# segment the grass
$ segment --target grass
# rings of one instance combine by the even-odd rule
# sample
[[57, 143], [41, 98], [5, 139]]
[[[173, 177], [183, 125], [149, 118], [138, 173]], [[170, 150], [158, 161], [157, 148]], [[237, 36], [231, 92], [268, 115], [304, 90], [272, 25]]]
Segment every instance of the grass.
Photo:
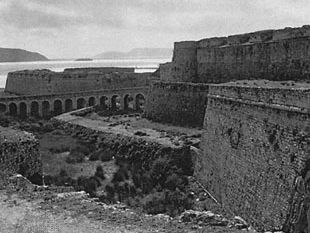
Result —
[[114, 165], [114, 161], [106, 162], [104, 163], [100, 161], [90, 161], [86, 160], [85, 162], [72, 164], [67, 163], [66, 159], [69, 154], [71, 149], [76, 148], [80, 145], [78, 141], [69, 135], [62, 135], [50, 133], [45, 133], [40, 138], [40, 150], [42, 157], [44, 174], [51, 175], [53, 176], [59, 174], [60, 170], [64, 169], [68, 174], [72, 178], [77, 178], [80, 176], [92, 176], [96, 170], [97, 165], [101, 165], [107, 176], [112, 176], [116, 169]]

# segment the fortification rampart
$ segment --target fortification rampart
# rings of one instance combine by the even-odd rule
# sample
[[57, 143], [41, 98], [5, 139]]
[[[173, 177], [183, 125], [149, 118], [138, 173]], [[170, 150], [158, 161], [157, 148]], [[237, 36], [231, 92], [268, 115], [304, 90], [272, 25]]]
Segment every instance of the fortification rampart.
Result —
[[196, 174], [199, 179], [225, 207], [240, 215], [260, 230], [280, 229], [291, 220], [288, 215], [294, 199], [294, 182], [296, 177], [300, 175], [310, 157], [310, 126], [309, 85], [302, 88], [288, 89], [277, 87], [268, 87], [270, 88], [232, 85], [210, 85], [209, 89], [208, 102], [204, 123], [204, 132], [201, 146], [203, 153], [198, 160], [196, 168]]
[[40, 156], [39, 151], [39, 143], [32, 134], [20, 131], [7, 128], [0, 127], [0, 168], [1, 172], [18, 173], [31, 179], [37, 176], [42, 176], [42, 165]]
[[203, 121], [205, 112], [208, 90], [208, 85], [204, 84], [184, 83], [177, 83], [157, 82], [153, 82], [149, 90], [146, 106], [145, 113], [146, 117], [152, 120], [180, 125], [193, 126], [202, 126]]
[[171, 63], [165, 65], [165, 69], [170, 66], [171, 73], [164, 72], [161, 80], [177, 81], [184, 82], [219, 83], [243, 79], [293, 80], [310, 80], [310, 26], [304, 26], [300, 28], [287, 28], [279, 30], [268, 30], [232, 36], [216, 38], [209, 38], [198, 41], [187, 41], [175, 43], [174, 51], [174, 55]]
[[4, 92], [19, 95], [39, 95], [62, 94], [72, 92], [80, 92], [93, 91], [105, 89], [113, 89], [131, 87], [136, 87], [147, 86], [149, 83], [149, 79], [150, 73], [141, 73], [119, 72], [88, 71], [88, 72], [82, 69], [78, 73], [77, 68], [63, 72], [55, 72], [47, 70], [22, 71], [12, 72], [8, 74], [5, 90]]
[[87, 67], [83, 68], [67, 68], [63, 71], [67, 73], [71, 73], [92, 72], [109, 73], [117, 72], [121, 73], [128, 72], [126, 73], [131, 73], [135, 72], [135, 68], [131, 67]]

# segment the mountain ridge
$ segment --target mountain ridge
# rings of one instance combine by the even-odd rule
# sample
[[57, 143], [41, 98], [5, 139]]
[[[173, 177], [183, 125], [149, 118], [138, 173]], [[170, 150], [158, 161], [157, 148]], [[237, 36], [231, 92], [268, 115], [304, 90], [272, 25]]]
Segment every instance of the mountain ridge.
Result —
[[38, 61], [48, 61], [49, 59], [43, 55], [37, 52], [33, 52], [22, 49], [16, 48], [4, 48], [0, 47], [0, 62], [19, 62]]

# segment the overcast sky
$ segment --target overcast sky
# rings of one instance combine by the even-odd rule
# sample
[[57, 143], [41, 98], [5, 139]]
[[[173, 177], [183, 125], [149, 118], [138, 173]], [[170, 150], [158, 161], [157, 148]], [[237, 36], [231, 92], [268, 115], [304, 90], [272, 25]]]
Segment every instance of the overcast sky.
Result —
[[173, 42], [183, 40], [197, 40], [202, 38], [248, 32], [258, 30], [280, 28], [290, 26], [295, 27], [310, 24], [310, 0], [0, 0], [0, 47], [16, 47], [39, 52], [50, 58], [65, 58], [90, 57], [105, 51], [126, 51], [136, 47], [173, 47]]

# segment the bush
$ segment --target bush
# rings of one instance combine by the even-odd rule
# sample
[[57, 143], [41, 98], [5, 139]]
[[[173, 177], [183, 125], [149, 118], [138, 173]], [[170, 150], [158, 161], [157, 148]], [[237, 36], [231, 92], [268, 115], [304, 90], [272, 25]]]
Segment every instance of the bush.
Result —
[[166, 212], [165, 193], [166, 192], [156, 192], [146, 195], [142, 200], [142, 204], [143, 210], [149, 214], [157, 214]]
[[75, 186], [76, 184], [75, 180], [68, 176], [67, 172], [63, 169], [61, 169], [59, 174], [55, 176], [51, 179], [49, 180], [52, 181], [55, 185], [60, 186]]
[[101, 149], [92, 153], [91, 154], [89, 158], [90, 161], [94, 161], [101, 160], [103, 162], [111, 161], [114, 155], [113, 151], [111, 149], [107, 148], [108, 149]]
[[103, 180], [105, 179], [105, 176], [102, 166], [97, 166], [95, 174], [96, 177], [98, 177]]
[[81, 152], [77, 150], [71, 150], [69, 155], [67, 157], [65, 161], [68, 163], [80, 163], [84, 161], [84, 159], [85, 155]]
[[49, 151], [52, 153], [61, 153], [70, 151], [70, 147], [66, 145], [59, 145], [61, 146], [49, 148]]
[[175, 216], [179, 214], [185, 210], [185, 209], [189, 209], [192, 208], [193, 204], [193, 200], [190, 198], [183, 192], [177, 189], [178, 190], [172, 191], [168, 190], [164, 190], [160, 192], [156, 192], [146, 195], [142, 200], [142, 204], [143, 210], [149, 214], [153, 214], [166, 213], [170, 215], [171, 216]]

